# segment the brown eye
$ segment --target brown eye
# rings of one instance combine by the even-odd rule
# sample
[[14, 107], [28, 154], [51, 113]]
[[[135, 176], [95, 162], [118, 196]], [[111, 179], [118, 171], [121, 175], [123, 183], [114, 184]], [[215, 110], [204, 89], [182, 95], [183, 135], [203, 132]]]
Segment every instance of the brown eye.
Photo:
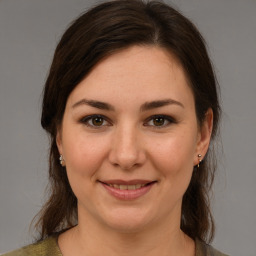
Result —
[[164, 125], [166, 120], [165, 119], [164, 117], [157, 117], [153, 119], [153, 124], [156, 126], [163, 126]]
[[91, 116], [87, 116], [81, 119], [80, 122], [91, 128], [99, 128], [107, 126], [111, 126], [111, 122], [105, 117], [101, 115], [89, 115]]
[[144, 123], [144, 126], [149, 126], [155, 128], [164, 128], [172, 124], [173, 124], [177, 123], [173, 117], [165, 115], [156, 115], [152, 116], [146, 120], [146, 123]]
[[102, 126], [104, 122], [104, 119], [101, 117], [93, 117], [91, 121], [92, 123], [92, 125], [97, 126]]

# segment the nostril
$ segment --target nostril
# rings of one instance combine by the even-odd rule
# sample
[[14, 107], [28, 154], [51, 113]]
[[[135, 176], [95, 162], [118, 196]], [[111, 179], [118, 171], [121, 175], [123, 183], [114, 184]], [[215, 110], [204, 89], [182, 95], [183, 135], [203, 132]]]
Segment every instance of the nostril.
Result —
[[113, 166], [117, 166], [121, 168], [123, 170], [130, 170], [143, 164], [144, 163], [146, 158], [143, 146], [141, 146], [135, 138], [127, 132], [127, 134], [123, 137], [117, 136], [113, 139], [109, 153], [109, 160]]
[[128, 154], [117, 152], [112, 152], [112, 155], [110, 156], [110, 160], [112, 164], [116, 167], [118, 166], [119, 167], [124, 170], [129, 170], [134, 167], [140, 165], [141, 163], [140, 164], [139, 154]]

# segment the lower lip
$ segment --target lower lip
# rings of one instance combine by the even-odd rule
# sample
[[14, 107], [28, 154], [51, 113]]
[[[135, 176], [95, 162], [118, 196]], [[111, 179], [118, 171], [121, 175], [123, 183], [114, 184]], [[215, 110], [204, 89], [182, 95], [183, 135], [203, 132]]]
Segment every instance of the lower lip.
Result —
[[156, 182], [154, 182], [150, 184], [140, 188], [133, 190], [122, 190], [112, 187], [109, 186], [103, 183], [101, 183], [108, 192], [113, 196], [118, 199], [125, 200], [133, 200], [138, 198], [144, 195], [149, 192], [155, 183]]

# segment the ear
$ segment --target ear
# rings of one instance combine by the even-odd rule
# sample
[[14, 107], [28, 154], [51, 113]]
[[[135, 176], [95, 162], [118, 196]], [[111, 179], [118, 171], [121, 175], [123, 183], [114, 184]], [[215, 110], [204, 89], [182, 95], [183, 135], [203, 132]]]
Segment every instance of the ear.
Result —
[[56, 142], [56, 144], [58, 148], [59, 154], [61, 155], [63, 154], [62, 139], [62, 132], [61, 127], [57, 127]]
[[198, 164], [198, 156], [199, 154], [202, 155], [201, 161], [202, 161], [208, 150], [211, 138], [212, 131], [213, 125], [213, 112], [211, 108], [209, 108], [206, 113], [205, 116], [205, 118], [198, 132], [197, 145], [195, 158], [194, 162], [194, 166]]

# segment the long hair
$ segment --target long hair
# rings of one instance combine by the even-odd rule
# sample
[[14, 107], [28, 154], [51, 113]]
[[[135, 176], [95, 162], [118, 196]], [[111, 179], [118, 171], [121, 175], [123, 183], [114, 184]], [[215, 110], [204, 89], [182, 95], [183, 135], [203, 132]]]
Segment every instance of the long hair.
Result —
[[[65, 32], [57, 46], [45, 85], [43, 98], [41, 122], [42, 126], [49, 134], [51, 141], [49, 160], [49, 197], [39, 214], [37, 225], [41, 239], [51, 235], [56, 232], [69, 228], [77, 224], [77, 200], [70, 186], [65, 169], [59, 165], [59, 154], [56, 143], [57, 128], [61, 123], [67, 100], [73, 89], [83, 80], [99, 61], [121, 50], [134, 45], [152, 45], [166, 49], [176, 56], [183, 67], [194, 95], [196, 114], [199, 125], [204, 121], [206, 112], [210, 107], [213, 111], [214, 119], [212, 135], [212, 140], [217, 134], [220, 111], [218, 96], [218, 86], [206, 48], [204, 40], [198, 30], [189, 20], [176, 10], [162, 2], [157, 1], [129, 0], [116, 0], [100, 4], [78, 17]], [[189, 236], [194, 239], [199, 239], [206, 242], [212, 240], [214, 233], [214, 224], [210, 208], [209, 194], [214, 177], [215, 167], [213, 146], [211, 142], [210, 148], [199, 169], [194, 170], [190, 184], [183, 198], [182, 207], [181, 229]]]

